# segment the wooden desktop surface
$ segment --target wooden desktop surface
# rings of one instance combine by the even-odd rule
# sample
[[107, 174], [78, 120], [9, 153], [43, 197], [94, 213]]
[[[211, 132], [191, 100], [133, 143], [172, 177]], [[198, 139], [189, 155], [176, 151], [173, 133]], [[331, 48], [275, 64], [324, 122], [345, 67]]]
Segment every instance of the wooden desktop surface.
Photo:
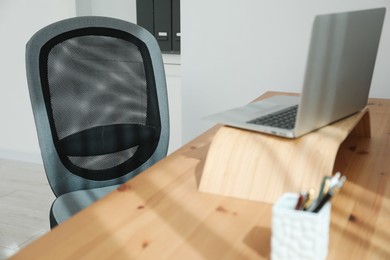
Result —
[[[144, 172], [121, 186], [116, 190], [29, 245], [13, 257], [15, 259], [191, 259], [270, 259], [271, 217], [271, 204], [207, 194], [198, 191], [198, 185], [210, 143], [218, 127], [216, 126]], [[371, 138], [349, 136], [339, 149], [334, 169], [347, 176], [347, 181], [340, 193], [332, 201], [332, 208], [328, 259], [390, 259], [390, 100], [378, 99], [370, 99], [368, 104], [371, 120]], [[276, 92], [267, 92], [261, 98], [276, 94]]]

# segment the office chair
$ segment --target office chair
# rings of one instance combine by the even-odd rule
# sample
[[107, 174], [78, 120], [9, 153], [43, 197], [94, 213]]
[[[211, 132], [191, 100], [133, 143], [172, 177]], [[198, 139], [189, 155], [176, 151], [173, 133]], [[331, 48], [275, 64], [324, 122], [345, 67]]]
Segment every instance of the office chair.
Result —
[[56, 198], [50, 209], [50, 227], [54, 227], [166, 156], [169, 139], [169, 125], [166, 81], [161, 52], [154, 37], [144, 29], [136, 25], [125, 21], [103, 17], [77, 17], [54, 23], [40, 30], [31, 38], [26, 47], [26, 68], [28, 85], [41, 153], [47, 178]]

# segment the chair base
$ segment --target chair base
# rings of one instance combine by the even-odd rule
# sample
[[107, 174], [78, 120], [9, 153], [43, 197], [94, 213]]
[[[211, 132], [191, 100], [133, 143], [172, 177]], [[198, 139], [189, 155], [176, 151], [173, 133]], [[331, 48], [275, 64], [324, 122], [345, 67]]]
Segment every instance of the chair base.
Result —
[[368, 107], [363, 111], [296, 139], [287, 139], [235, 128], [224, 126], [216, 133], [209, 150], [199, 186], [199, 190], [203, 192], [270, 203], [274, 203], [284, 192], [298, 192], [312, 187], [317, 188], [320, 184], [324, 176], [332, 175], [336, 156], [341, 143], [350, 135], [365, 137], [371, 137], [370, 122]]

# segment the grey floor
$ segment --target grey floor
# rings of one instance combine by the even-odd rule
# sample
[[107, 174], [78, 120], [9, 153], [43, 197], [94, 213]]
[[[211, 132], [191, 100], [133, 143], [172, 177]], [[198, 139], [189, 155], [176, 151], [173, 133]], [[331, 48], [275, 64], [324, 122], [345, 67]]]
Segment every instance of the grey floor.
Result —
[[5, 259], [13, 254], [34, 240], [38, 238], [50, 230], [49, 223], [49, 211], [51, 204], [54, 199], [54, 196], [48, 184], [42, 165], [30, 163], [7, 160], [0, 158], [0, 259]]

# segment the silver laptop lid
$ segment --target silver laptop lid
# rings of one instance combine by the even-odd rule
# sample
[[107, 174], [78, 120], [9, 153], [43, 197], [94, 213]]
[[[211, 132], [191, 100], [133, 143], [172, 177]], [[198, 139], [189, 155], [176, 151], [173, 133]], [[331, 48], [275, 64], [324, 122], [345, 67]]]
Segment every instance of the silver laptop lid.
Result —
[[385, 8], [374, 9], [316, 16], [313, 26], [312, 35], [300, 105], [296, 124], [295, 135], [298, 136], [314, 129], [318, 128], [356, 112], [360, 110], [366, 106], [378, 48], [385, 14]]

